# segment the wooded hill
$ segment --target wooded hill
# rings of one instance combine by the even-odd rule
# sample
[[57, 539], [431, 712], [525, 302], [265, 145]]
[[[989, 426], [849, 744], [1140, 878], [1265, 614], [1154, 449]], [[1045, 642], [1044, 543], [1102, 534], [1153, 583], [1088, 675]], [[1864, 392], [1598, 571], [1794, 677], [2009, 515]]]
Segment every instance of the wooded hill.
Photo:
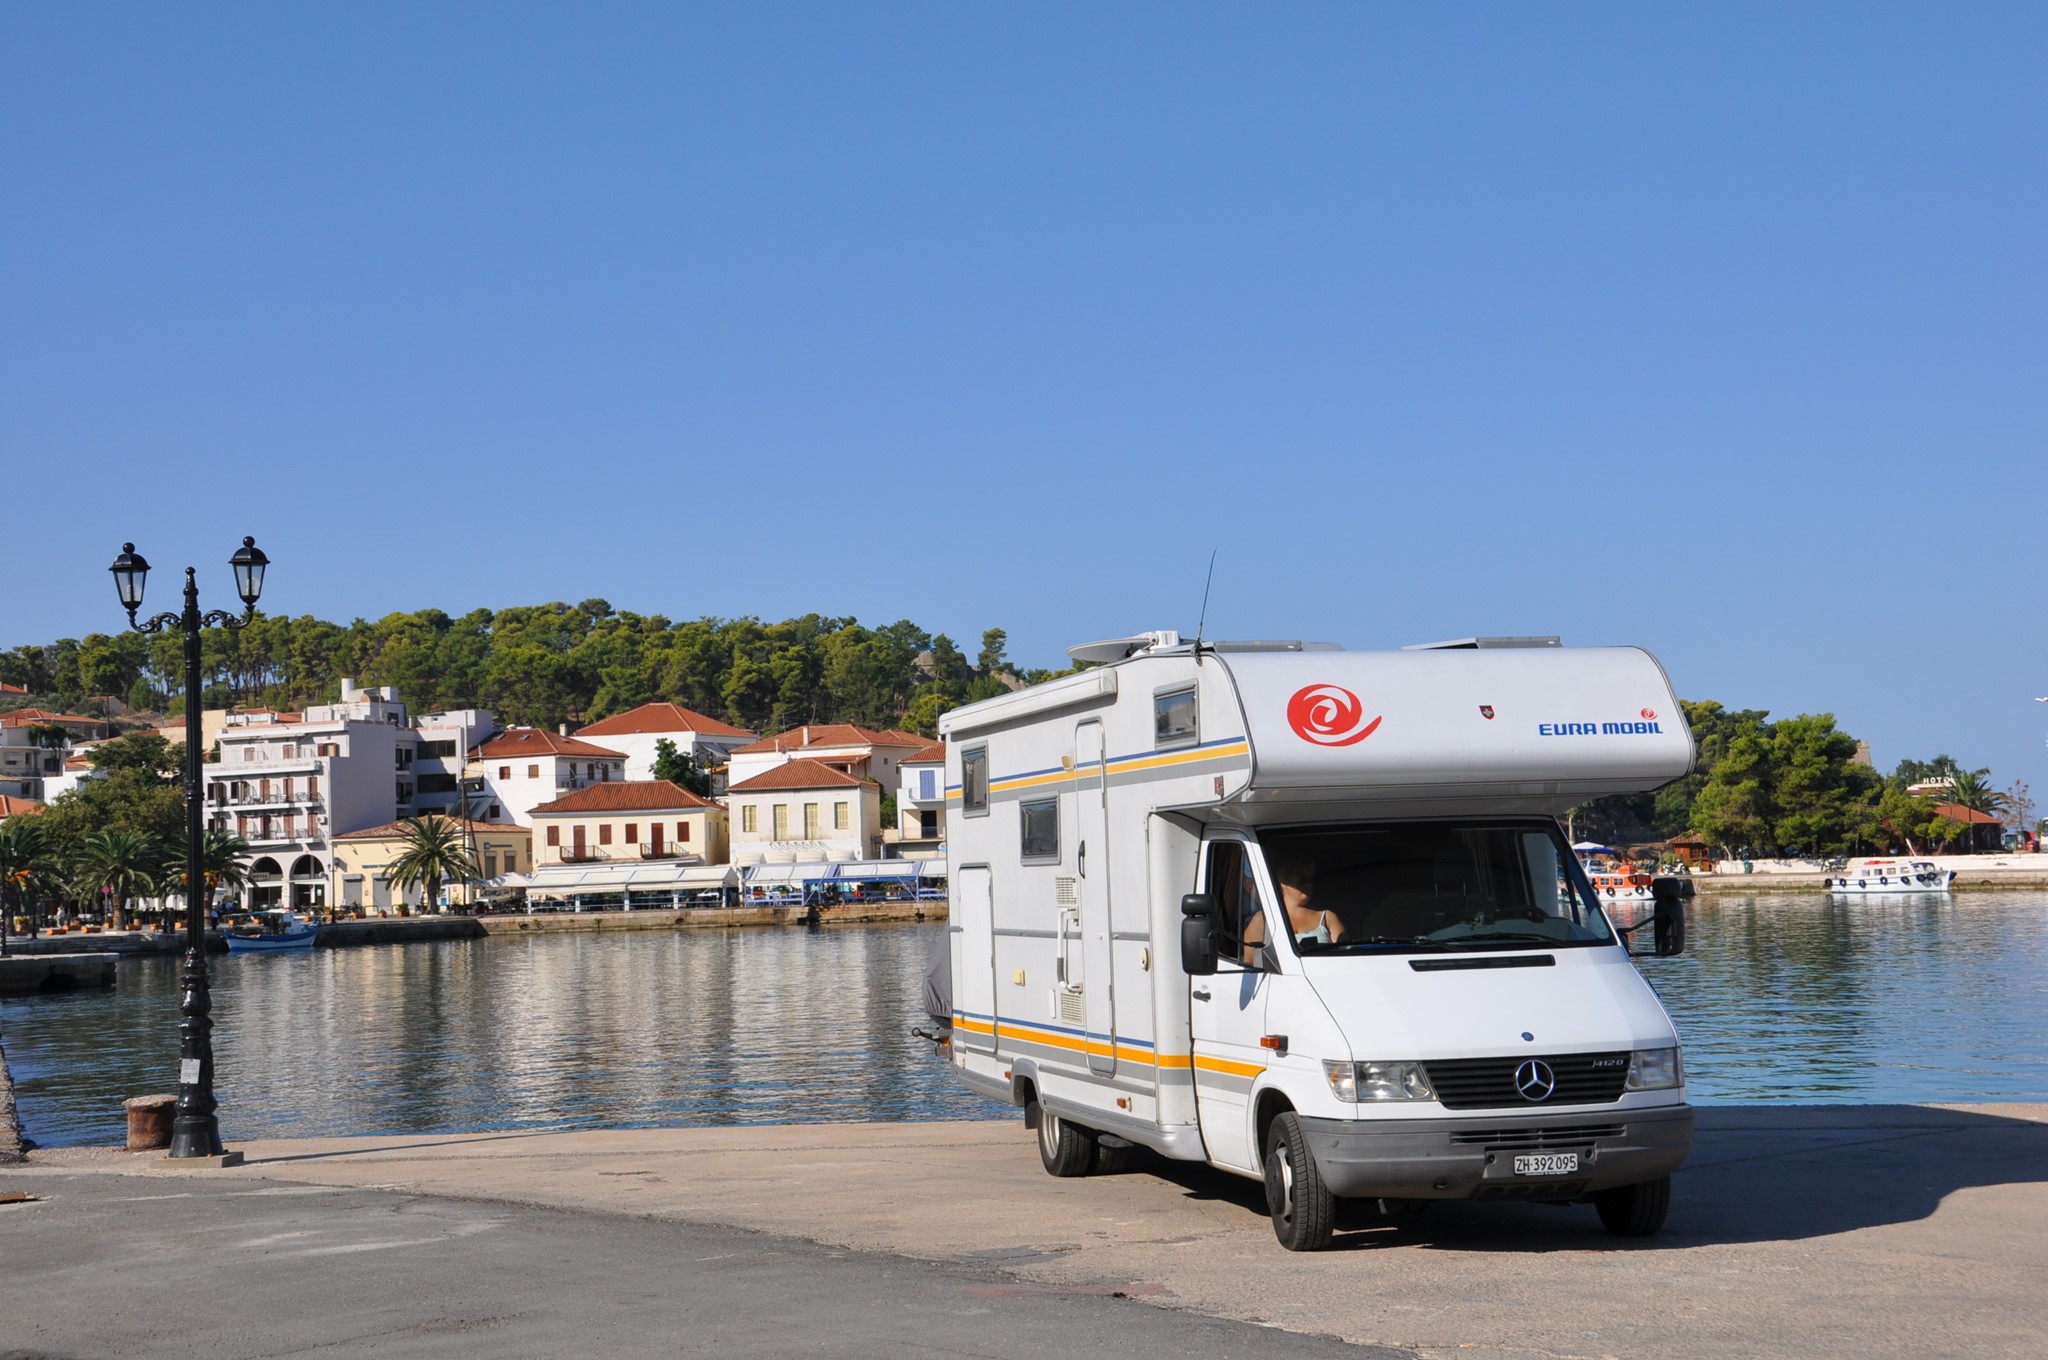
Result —
[[[810, 723], [847, 722], [932, 735], [944, 710], [1063, 672], [1015, 669], [1007, 659], [1005, 631], [989, 628], [971, 659], [948, 637], [904, 620], [871, 629], [850, 618], [809, 615], [770, 624], [754, 618], [684, 620], [617, 611], [602, 599], [450, 614], [430, 609], [341, 626], [313, 617], [261, 616], [243, 632], [212, 628], [205, 633], [206, 704], [296, 708], [337, 698], [344, 675], [366, 685], [392, 685], [415, 712], [481, 706], [507, 724], [585, 723], [655, 700], [672, 701], [761, 734]], [[1938, 775], [1955, 781], [1948, 800], [2002, 817], [2009, 827], [2033, 829], [2033, 804], [2023, 783], [1994, 793], [1987, 770], [1962, 771], [1950, 757], [1901, 762], [1889, 777], [1856, 762], [1857, 741], [1825, 713], [1772, 720], [1763, 710], [1729, 710], [1713, 700], [1684, 702], [1701, 753], [1698, 772], [1653, 795], [1601, 800], [1578, 811], [1576, 831], [1608, 842], [1664, 839], [1689, 830], [1724, 852], [1761, 855], [1853, 853], [1957, 844], [1966, 829], [1934, 814], [1935, 800], [1907, 795], [1906, 785]], [[122, 632], [0, 651], [0, 679], [67, 711], [94, 711], [93, 696], [116, 695], [137, 711], [169, 711], [182, 702], [180, 640]]]

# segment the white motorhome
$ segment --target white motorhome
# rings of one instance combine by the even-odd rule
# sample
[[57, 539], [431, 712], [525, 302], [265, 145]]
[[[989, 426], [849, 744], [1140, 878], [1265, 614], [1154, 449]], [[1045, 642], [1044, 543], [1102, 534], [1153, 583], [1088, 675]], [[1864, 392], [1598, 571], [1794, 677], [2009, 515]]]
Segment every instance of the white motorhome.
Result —
[[[1588, 883], [1554, 818], [1594, 796], [1652, 790], [1690, 771], [1695, 747], [1661, 665], [1640, 649], [1561, 649], [1554, 639], [1476, 639], [1378, 654], [1303, 643], [1184, 644], [1170, 632], [1074, 648], [1094, 668], [952, 711], [942, 721], [948, 779], [952, 1064], [970, 1087], [1021, 1106], [1052, 1175], [1080, 1175], [1119, 1161], [1131, 1144], [1264, 1180], [1278, 1239], [1292, 1250], [1326, 1245], [1338, 1197], [1377, 1200], [1389, 1211], [1447, 1197], [1594, 1203], [1610, 1231], [1645, 1236], [1663, 1225], [1672, 1173], [1690, 1151], [1693, 1129], [1674, 1028]], [[1668, 893], [1659, 949], [1682, 948], [1682, 907]]]

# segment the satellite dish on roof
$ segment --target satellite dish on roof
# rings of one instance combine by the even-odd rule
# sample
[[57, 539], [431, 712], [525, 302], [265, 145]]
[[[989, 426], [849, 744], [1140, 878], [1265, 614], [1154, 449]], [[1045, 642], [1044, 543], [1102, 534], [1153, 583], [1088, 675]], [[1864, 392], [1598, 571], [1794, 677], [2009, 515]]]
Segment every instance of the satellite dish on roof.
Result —
[[1179, 646], [1181, 640], [1176, 630], [1159, 630], [1124, 638], [1086, 643], [1067, 649], [1068, 656], [1077, 663], [1108, 664], [1120, 661], [1138, 652], [1155, 648]]

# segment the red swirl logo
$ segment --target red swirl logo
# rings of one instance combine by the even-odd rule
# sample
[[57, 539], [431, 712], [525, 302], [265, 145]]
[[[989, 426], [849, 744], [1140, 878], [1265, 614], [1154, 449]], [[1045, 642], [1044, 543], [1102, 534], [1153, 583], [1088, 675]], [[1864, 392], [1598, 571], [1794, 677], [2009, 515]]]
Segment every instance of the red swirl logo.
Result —
[[1315, 685], [1302, 688], [1293, 695], [1287, 706], [1288, 722], [1296, 734], [1306, 741], [1323, 746], [1349, 746], [1368, 738], [1380, 725], [1383, 715], [1366, 719], [1359, 699], [1350, 690], [1334, 685]]
[[1646, 707], [1640, 710], [1640, 716], [1646, 720], [1654, 720], [1657, 716], [1656, 710]]

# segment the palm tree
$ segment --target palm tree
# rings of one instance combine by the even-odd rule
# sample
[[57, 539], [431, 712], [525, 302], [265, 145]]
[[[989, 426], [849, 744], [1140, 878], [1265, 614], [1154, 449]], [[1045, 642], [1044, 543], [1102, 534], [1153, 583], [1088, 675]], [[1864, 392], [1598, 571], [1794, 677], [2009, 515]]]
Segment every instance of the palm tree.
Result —
[[46, 882], [48, 867], [39, 827], [26, 817], [14, 816], [0, 823], [0, 955], [6, 952], [7, 931], [13, 915], [25, 905], [30, 894]]
[[1948, 792], [1948, 801], [1977, 812], [1991, 814], [2000, 811], [2005, 803], [2005, 796], [1991, 787], [1987, 781], [1988, 770], [1956, 771], [1951, 776], [1951, 786]]
[[117, 827], [92, 832], [80, 840], [73, 863], [74, 886], [85, 897], [107, 892], [113, 899], [112, 928], [125, 929], [127, 905], [132, 898], [155, 894], [164, 859], [161, 843], [144, 833]]
[[443, 881], [465, 881], [479, 876], [475, 859], [467, 847], [461, 827], [453, 820], [438, 814], [406, 819], [401, 824], [401, 837], [405, 848], [390, 865], [389, 879], [401, 892], [416, 885], [422, 889], [426, 909], [433, 910]]
[[[221, 888], [238, 889], [247, 883], [247, 865], [252, 853], [249, 843], [238, 834], [220, 827], [208, 827], [202, 832], [201, 860], [205, 889], [204, 908], [210, 913], [215, 892]], [[181, 845], [165, 846], [165, 860], [159, 876], [159, 883], [166, 897], [173, 892], [184, 895], [188, 879], [187, 851]], [[163, 927], [167, 931], [173, 929], [172, 910], [166, 900]]]

